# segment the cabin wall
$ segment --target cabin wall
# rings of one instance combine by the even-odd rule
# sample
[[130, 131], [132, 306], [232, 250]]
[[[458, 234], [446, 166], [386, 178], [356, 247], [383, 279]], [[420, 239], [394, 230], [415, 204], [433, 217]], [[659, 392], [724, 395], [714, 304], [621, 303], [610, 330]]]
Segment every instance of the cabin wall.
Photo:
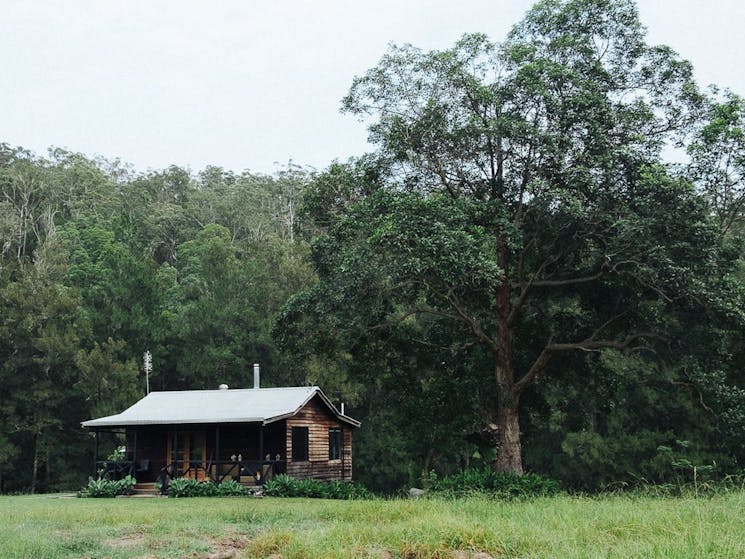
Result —
[[[310, 478], [322, 480], [352, 480], [352, 436], [350, 427], [336, 419], [319, 397], [315, 397], [300, 411], [294, 417], [286, 419], [286, 443], [285, 454], [287, 458], [287, 474], [296, 478]], [[292, 427], [308, 427], [308, 461], [292, 462]], [[342, 429], [343, 440], [342, 459], [329, 460], [329, 429]]]

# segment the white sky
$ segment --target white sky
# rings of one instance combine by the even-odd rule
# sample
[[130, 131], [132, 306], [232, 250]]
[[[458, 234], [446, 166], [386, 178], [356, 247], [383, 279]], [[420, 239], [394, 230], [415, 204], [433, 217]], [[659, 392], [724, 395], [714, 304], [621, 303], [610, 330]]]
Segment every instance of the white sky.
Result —
[[[499, 42], [534, 2], [527, 0], [355, 0], [248, 0], [236, 1], [156, 0], [0, 0], [0, 140], [44, 153], [50, 145], [131, 162], [138, 171], [176, 164], [199, 170], [209, 163], [235, 170], [270, 172], [288, 160], [322, 169], [335, 158], [342, 160], [368, 150], [365, 127], [350, 115], [339, 114], [339, 106], [354, 77], [376, 64], [390, 42], [408, 42], [424, 49], [448, 48], [465, 32], [483, 31]], [[741, 60], [745, 49], [745, 0], [639, 0], [641, 18], [649, 30], [649, 42], [668, 44], [693, 63], [701, 84], [715, 83], [745, 95], [745, 68]]]

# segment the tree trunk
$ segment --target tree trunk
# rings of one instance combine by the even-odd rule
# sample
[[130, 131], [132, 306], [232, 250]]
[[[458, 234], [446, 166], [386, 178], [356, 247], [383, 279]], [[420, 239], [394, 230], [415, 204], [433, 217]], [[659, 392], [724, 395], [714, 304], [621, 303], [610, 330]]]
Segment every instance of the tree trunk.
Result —
[[44, 491], [49, 491], [51, 484], [51, 466], [50, 468], [51, 460], [51, 451], [48, 444], [46, 444], [44, 468], [44, 474], [45, 478], [44, 485], [45, 483]]
[[507, 472], [519, 475], [523, 474], [521, 451], [520, 432], [517, 401], [514, 406], [508, 407], [500, 403], [500, 408], [497, 413], [496, 422], [498, 429], [498, 441], [497, 458], [495, 464], [495, 469], [500, 472]]
[[[506, 279], [498, 288], [495, 296], [498, 324], [498, 329], [494, 353], [495, 374], [498, 390], [498, 402], [495, 420], [498, 429], [497, 436], [498, 440], [497, 457], [494, 468], [500, 472], [507, 472], [519, 475], [523, 475], [519, 422], [519, 394], [515, 389], [515, 379], [512, 358], [513, 335], [510, 317], [512, 307], [510, 282]], [[499, 239], [499, 265], [504, 270], [509, 270], [510, 252], [504, 239]]]
[[34, 447], [32, 470], [32, 475], [31, 486], [30, 490], [31, 494], [35, 494], [36, 492], [38, 469], [38, 434], [35, 433], [33, 436], [33, 449]]
[[434, 448], [429, 448], [425, 456], [424, 461], [422, 472], [422, 479], [425, 480], [429, 478], [431, 468], [431, 464], [434, 454]]

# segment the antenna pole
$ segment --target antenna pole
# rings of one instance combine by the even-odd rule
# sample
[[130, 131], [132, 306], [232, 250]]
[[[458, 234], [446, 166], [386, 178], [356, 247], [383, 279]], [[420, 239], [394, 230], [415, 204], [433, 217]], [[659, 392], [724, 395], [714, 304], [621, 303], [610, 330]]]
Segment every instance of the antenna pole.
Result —
[[143, 368], [146, 374], [146, 394], [149, 394], [150, 390], [149, 379], [149, 374], [152, 370], [152, 356], [149, 350], [144, 353], [143, 358]]

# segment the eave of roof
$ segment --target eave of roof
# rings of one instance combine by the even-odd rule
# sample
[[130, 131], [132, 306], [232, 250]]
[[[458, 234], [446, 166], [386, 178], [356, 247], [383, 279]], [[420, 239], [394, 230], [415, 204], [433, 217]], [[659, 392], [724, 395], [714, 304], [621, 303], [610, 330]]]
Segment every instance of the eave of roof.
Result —
[[[359, 427], [361, 423], [348, 416], [341, 414], [319, 387], [293, 387], [266, 389], [247, 389], [153, 392], [119, 414], [104, 417], [81, 422], [82, 426], [88, 428], [118, 428], [130, 426], [238, 423], [254, 423], [269, 424], [295, 415], [316, 396], [320, 398], [338, 420], [354, 427]], [[255, 415], [248, 408], [264, 408], [264, 413]], [[234, 415], [229, 410], [234, 408], [239, 408]], [[242, 416], [239, 411], [250, 412]]]

